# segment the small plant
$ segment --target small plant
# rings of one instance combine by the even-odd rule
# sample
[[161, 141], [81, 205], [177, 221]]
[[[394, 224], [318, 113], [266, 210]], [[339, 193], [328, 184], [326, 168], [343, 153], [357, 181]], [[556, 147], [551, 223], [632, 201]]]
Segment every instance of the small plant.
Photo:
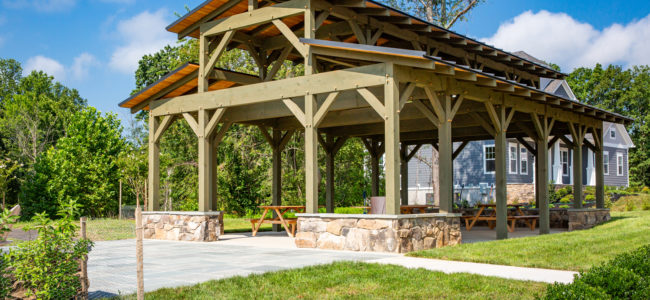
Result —
[[565, 204], [564, 205], [560, 205], [559, 208], [566, 209], [570, 208], [570, 206]]
[[573, 196], [574, 195], [571, 194], [567, 195], [562, 198], [561, 198], [559, 202], [562, 203], [571, 203], [573, 200]]
[[648, 186], [644, 186], [641, 190], [641, 192], [646, 194], [650, 193], [650, 188]]
[[0, 240], [1, 240], [5, 233], [11, 231], [11, 227], [10, 225], [16, 222], [19, 218], [19, 216], [12, 215], [10, 210], [5, 208], [0, 215]]
[[604, 207], [607, 208], [612, 208], [613, 204], [609, 196], [606, 196], [604, 202]]
[[634, 201], [627, 201], [625, 206], [625, 210], [628, 211], [633, 211], [637, 208], [636, 207], [633, 202]]
[[35, 225], [25, 227], [26, 230], [36, 229], [39, 233], [36, 240], [24, 242], [18, 245], [16, 249], [12, 249], [5, 258], [8, 262], [15, 280], [21, 283], [26, 292], [26, 296], [38, 299], [71, 299], [77, 296], [81, 287], [81, 281], [78, 274], [80, 265], [79, 261], [87, 255], [90, 248], [93, 244], [89, 239], [83, 239], [75, 240], [77, 228], [76, 221], [81, 206], [74, 201], [62, 206], [58, 214], [60, 219], [53, 221], [47, 217], [45, 213], [37, 214], [33, 219]]
[[595, 201], [595, 196], [591, 194], [585, 196], [585, 201], [592, 202], [590, 201]]

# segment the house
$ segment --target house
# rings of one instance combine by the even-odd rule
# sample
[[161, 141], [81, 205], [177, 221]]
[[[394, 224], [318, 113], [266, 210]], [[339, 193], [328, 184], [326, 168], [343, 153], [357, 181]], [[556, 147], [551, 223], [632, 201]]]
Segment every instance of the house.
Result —
[[[461, 197], [471, 202], [494, 197], [495, 167], [495, 149], [493, 140], [468, 142], [455, 159], [453, 164], [455, 193], [462, 193]], [[535, 170], [534, 155], [529, 151], [532, 140], [526, 138], [520, 139], [508, 139], [507, 170], [508, 202], [535, 202]], [[628, 187], [629, 181], [628, 152], [634, 145], [624, 125], [607, 122], [603, 122], [604, 168], [604, 182], [606, 186]], [[408, 178], [409, 204], [423, 204], [434, 201], [433, 190], [434, 182], [432, 166], [434, 159], [432, 145], [424, 145], [420, 149], [408, 163]], [[572, 139], [570, 134], [554, 141], [549, 150], [548, 182], [560, 185], [572, 185], [574, 181], [573, 174], [573, 148], [567, 145]], [[587, 145], [582, 145], [582, 183], [587, 186], [594, 186], [596, 181], [595, 154]], [[539, 83], [543, 91], [578, 101], [566, 80], [542, 78]], [[541, 64], [545, 63], [522, 51], [514, 52], [520, 56]], [[594, 139], [590, 134], [585, 138], [593, 145]], [[457, 149], [463, 143], [456, 142], [453, 149]]]

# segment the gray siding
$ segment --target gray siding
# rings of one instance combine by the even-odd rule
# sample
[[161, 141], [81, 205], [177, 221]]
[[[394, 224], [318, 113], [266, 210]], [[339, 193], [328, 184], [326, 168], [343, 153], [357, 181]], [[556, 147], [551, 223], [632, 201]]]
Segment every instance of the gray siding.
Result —
[[[490, 140], [486, 141], [473, 141], [468, 144], [454, 161], [454, 184], [461, 184], [465, 186], [477, 186], [481, 183], [493, 184], [495, 180], [494, 174], [484, 173], [484, 145], [494, 145], [493, 141]], [[409, 187], [414, 188], [419, 184], [420, 188], [431, 187], [432, 169], [421, 160], [431, 161], [432, 146], [428, 145], [422, 147], [409, 163], [408, 172], [408, 183]], [[517, 144], [517, 171], [515, 175], [508, 172], [507, 179], [508, 183], [533, 183], [533, 172], [534, 156], [526, 150], [527, 160], [527, 174], [520, 174], [520, 147], [523, 147], [514, 139], [508, 141], [508, 148], [511, 142]], [[455, 143], [454, 148], [456, 148], [459, 143]]]
[[[604, 147], [604, 151], [607, 151], [609, 155], [609, 173], [606, 175], [604, 175], [604, 181], [605, 185], [610, 186], [627, 186], [628, 182], [628, 168], [627, 170], [628, 162], [628, 156], [627, 149], [614, 148], [610, 147]], [[622, 154], [623, 158], [623, 172], [622, 176], [617, 176], [617, 153]]]

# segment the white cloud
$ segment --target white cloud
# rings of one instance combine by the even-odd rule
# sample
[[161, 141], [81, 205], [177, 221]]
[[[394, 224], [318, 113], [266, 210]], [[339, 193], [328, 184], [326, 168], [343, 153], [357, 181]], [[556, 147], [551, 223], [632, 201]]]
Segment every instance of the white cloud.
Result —
[[97, 65], [98, 63], [97, 59], [92, 55], [88, 53], [82, 53], [74, 59], [73, 65], [71, 66], [70, 70], [74, 79], [81, 80], [85, 79], [88, 74], [91, 67]]
[[565, 13], [553, 13], [543, 10], [536, 13], [529, 11], [523, 13], [513, 19], [501, 24], [497, 31], [493, 36], [481, 40], [485, 42], [508, 51], [522, 50], [540, 59], [560, 65], [566, 72], [580, 66], [593, 67], [596, 63], [607, 64], [620, 64], [625, 67], [633, 65], [650, 64], [650, 55], [647, 49], [650, 49], [650, 14], [642, 19], [631, 22], [625, 25], [613, 24], [602, 30], [598, 30], [589, 24], [580, 22]]
[[116, 33], [123, 44], [115, 49], [110, 59], [109, 66], [114, 69], [127, 74], [132, 74], [137, 68], [138, 62], [143, 55], [156, 52], [165, 46], [174, 42], [176, 37], [164, 30], [170, 22], [164, 17], [168, 14], [162, 9], [153, 13], [145, 11], [129, 19], [118, 22]]
[[75, 0], [3, 0], [3, 4], [5, 7], [18, 9], [31, 8], [41, 12], [53, 12], [66, 11], [75, 6], [77, 1]]
[[39, 55], [28, 59], [23, 68], [23, 75], [25, 76], [35, 70], [38, 71], [43, 71], [49, 75], [53, 76], [59, 81], [65, 80], [65, 68], [62, 64], [55, 60], [50, 58]]

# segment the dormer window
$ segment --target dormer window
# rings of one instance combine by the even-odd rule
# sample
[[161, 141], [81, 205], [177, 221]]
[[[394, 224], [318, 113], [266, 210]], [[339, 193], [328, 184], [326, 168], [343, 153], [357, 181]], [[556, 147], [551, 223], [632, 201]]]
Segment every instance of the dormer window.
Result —
[[610, 138], [615, 139], [616, 137], [616, 132], [615, 128], [611, 128], [610, 131]]

